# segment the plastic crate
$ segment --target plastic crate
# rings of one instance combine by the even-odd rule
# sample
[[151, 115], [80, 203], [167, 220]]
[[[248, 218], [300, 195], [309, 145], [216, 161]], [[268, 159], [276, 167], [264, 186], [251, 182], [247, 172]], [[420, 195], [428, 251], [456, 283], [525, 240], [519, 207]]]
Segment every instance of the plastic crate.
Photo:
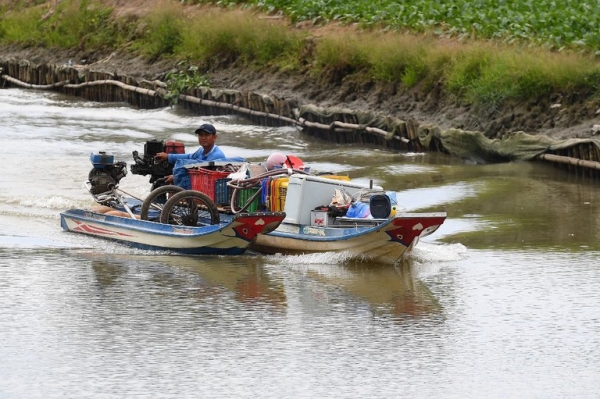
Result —
[[[230, 206], [232, 196], [234, 189], [226, 184], [232, 179], [226, 178], [216, 180], [215, 189], [215, 203], [219, 205]], [[238, 189], [236, 196], [236, 207], [240, 208], [245, 205], [252, 195], [258, 191], [258, 188], [253, 188], [251, 189]], [[248, 207], [245, 211], [250, 212], [258, 211], [261, 207], [262, 202], [261, 200], [261, 196], [257, 196]]]
[[219, 205], [225, 205], [229, 206], [232, 195], [234, 189], [228, 186], [227, 183], [232, 179], [227, 178], [223, 179], [217, 179], [215, 185], [215, 203]]
[[[257, 188], [238, 190], [236, 196], [236, 205], [240, 208], [244, 206], [248, 201], [259, 189]], [[249, 212], [255, 212], [259, 210], [260, 206], [260, 196], [257, 196], [244, 211]]]
[[215, 195], [216, 184], [217, 180], [225, 178], [232, 172], [228, 171], [217, 171], [201, 168], [190, 168], [188, 170], [190, 178], [191, 188], [193, 190], [199, 191], [205, 194], [214, 201], [216, 200]]
[[262, 189], [261, 196], [261, 203], [265, 205], [265, 209], [270, 211], [271, 210], [269, 194], [271, 181], [270, 177], [262, 179], [261, 184]]
[[271, 194], [271, 201], [270, 203], [271, 211], [283, 211], [285, 207], [286, 196], [287, 194], [287, 189], [289, 182], [289, 178], [279, 178], [274, 180], [273, 179]]

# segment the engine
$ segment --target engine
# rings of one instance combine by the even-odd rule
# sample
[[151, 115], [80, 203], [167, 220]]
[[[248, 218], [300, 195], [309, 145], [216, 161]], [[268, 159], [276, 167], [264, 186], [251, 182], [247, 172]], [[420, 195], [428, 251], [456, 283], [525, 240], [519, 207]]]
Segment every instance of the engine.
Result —
[[165, 177], [173, 174], [173, 165], [166, 162], [159, 162], [155, 160], [155, 155], [160, 152], [173, 153], [184, 153], [185, 149], [183, 143], [172, 141], [166, 142], [152, 139], [146, 142], [144, 146], [144, 153], [141, 157], [137, 151], [133, 151], [133, 158], [135, 163], [131, 165], [131, 170], [132, 174], [143, 175], [143, 176], [150, 175], [150, 183], [152, 183], [152, 190], [163, 185], [161, 180]]
[[127, 175], [127, 164], [121, 161], [117, 162], [114, 161], [114, 156], [106, 154], [106, 152], [100, 152], [97, 154], [91, 153], [90, 159], [93, 165], [93, 169], [89, 172], [88, 179], [91, 194], [96, 195], [112, 191], [113, 189], [117, 187], [121, 179]]

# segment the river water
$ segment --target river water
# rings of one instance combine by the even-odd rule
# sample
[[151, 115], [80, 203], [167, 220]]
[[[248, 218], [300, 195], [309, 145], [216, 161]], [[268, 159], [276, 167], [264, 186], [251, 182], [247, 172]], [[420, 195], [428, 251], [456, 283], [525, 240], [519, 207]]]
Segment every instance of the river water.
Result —
[[[235, 116], [195, 116], [178, 109], [138, 110], [123, 104], [97, 104], [48, 92], [3, 88], [0, 92], [0, 120], [4, 171], [0, 175], [0, 398], [200, 398], [280, 398], [397, 398], [468, 397], [597, 398], [600, 394], [600, 190], [599, 182], [570, 175], [541, 163], [478, 165], [436, 154], [399, 154], [380, 149], [329, 143], [307, 137], [294, 128], [256, 127]], [[447, 211], [449, 219], [435, 234], [421, 241], [407, 263], [393, 267], [347, 261], [340, 255], [285, 256], [193, 257], [138, 251], [114, 243], [61, 231], [58, 212], [73, 207], [87, 207], [94, 203], [83, 185], [91, 168], [89, 154], [104, 150], [131, 164], [133, 150], [143, 151], [143, 143], [152, 138], [181, 140], [189, 151], [198, 145], [192, 130], [203, 122], [214, 122], [219, 132], [218, 142], [228, 156], [242, 156], [252, 161], [264, 161], [274, 150], [297, 155], [314, 170], [341, 173], [397, 191], [400, 204], [412, 211]], [[121, 181], [121, 189], [142, 197], [149, 191], [148, 178], [130, 174]]]

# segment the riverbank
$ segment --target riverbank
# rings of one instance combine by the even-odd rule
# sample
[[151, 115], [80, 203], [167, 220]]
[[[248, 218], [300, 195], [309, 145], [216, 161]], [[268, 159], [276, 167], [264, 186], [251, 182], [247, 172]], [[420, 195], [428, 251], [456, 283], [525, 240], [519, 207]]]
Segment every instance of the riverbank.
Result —
[[[518, 131], [560, 139], [577, 137], [592, 138], [595, 132], [593, 126], [600, 123], [597, 111], [600, 107], [600, 100], [588, 94], [574, 91], [535, 96], [528, 100], [508, 100], [498, 104], [491, 102], [478, 106], [458, 98], [446, 89], [443, 82], [407, 86], [400, 81], [389, 81], [372, 79], [349, 65], [347, 69], [336, 69], [339, 65], [322, 65], [318, 68], [308, 64], [303, 68], [291, 68], [268, 62], [259, 65], [237, 57], [227, 58], [224, 54], [214, 59], [189, 62], [199, 66], [209, 77], [212, 87], [262, 93], [293, 100], [300, 105], [312, 104], [325, 108], [343, 108], [363, 112], [370, 111], [404, 120], [414, 120], [421, 124], [434, 124], [443, 129], [453, 128], [481, 132], [488, 138], [500, 138], [512, 132]], [[28, 60], [38, 64], [54, 63], [61, 65], [69, 62], [84, 65], [95, 71], [104, 71], [127, 76], [140, 76], [150, 80], [163, 78], [168, 71], [178, 68], [182, 59], [174, 56], [156, 57], [141, 56], [126, 45], [117, 50], [105, 46], [95, 47], [82, 45], [86, 39], [82, 38], [80, 44], [67, 49], [26, 46], [3, 46], [0, 50], [1, 57]], [[132, 2], [109, 1], [114, 18], [141, 18], [154, 12], [166, 10], [159, 7], [174, 6], [173, 2], [154, 2], [140, 0]], [[303, 24], [286, 28], [292, 30], [301, 30], [305, 36], [312, 38], [304, 43], [303, 51], [311, 53], [310, 43], [353, 35], [354, 29], [335, 25], [321, 26]], [[208, 13], [228, 13], [229, 11], [207, 6], [185, 7], [186, 16], [197, 19]], [[316, 62], [313, 54], [306, 54], [305, 63]], [[457, 44], [448, 41], [448, 47]], [[267, 16], [258, 16], [263, 21]]]
[[[600, 123], [600, 118], [594, 104], [574, 103], [570, 105], [558, 103], [537, 104], [513, 104], [485, 120], [479, 113], [473, 113], [469, 106], [463, 106], [448, 100], [443, 93], [435, 90], [424, 96], [417, 91], [401, 90], [394, 84], [361, 83], [345, 80], [338, 84], [316, 79], [308, 74], [296, 74], [275, 70], [258, 70], [231, 65], [207, 71], [212, 87], [261, 93], [295, 101], [301, 105], [311, 104], [328, 109], [341, 108], [364, 112], [372, 112], [405, 120], [414, 120], [421, 124], [434, 124], [443, 129], [452, 128], [484, 132], [491, 128], [498, 129], [498, 125], [502, 126], [501, 130], [505, 132], [523, 131], [530, 134], [547, 136], [556, 139], [579, 138], [592, 138], [597, 132], [593, 126]], [[151, 62], [143, 57], [124, 52], [90, 52], [11, 46], [0, 47], [0, 62], [10, 59], [27, 60], [36, 64], [82, 64], [95, 71], [106, 72], [143, 79], [154, 80], [163, 78], [167, 72], [178, 68], [179, 60], [163, 60]]]

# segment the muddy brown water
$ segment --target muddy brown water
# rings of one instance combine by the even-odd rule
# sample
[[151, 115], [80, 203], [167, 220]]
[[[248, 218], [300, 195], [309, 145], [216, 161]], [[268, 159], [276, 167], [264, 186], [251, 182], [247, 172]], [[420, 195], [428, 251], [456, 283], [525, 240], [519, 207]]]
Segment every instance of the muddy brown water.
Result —
[[[598, 182], [568, 175], [542, 163], [474, 165], [437, 154], [400, 154], [379, 149], [329, 143], [310, 138], [293, 128], [267, 128], [251, 125], [239, 118], [190, 115], [174, 109], [137, 110], [122, 104], [91, 103], [46, 92], [6, 89], [0, 91], [4, 170], [0, 178], [0, 398], [226, 397], [371, 398], [406, 397], [597, 397], [600, 393], [600, 231]], [[297, 155], [314, 170], [348, 174], [357, 181], [373, 181], [397, 192], [400, 204], [410, 211], [446, 211], [450, 217], [438, 232], [419, 243], [409, 261], [395, 268], [350, 261], [339, 255], [208, 257], [189, 257], [138, 251], [114, 243], [62, 232], [57, 214], [66, 208], [91, 206], [92, 200], [83, 185], [91, 168], [90, 153], [104, 150], [131, 164], [131, 153], [152, 138], [181, 140], [189, 150], [197, 148], [193, 128], [204, 122], [215, 123], [225, 154], [263, 162], [274, 150]], [[120, 186], [141, 197], [148, 191], [148, 178], [129, 174]]]

